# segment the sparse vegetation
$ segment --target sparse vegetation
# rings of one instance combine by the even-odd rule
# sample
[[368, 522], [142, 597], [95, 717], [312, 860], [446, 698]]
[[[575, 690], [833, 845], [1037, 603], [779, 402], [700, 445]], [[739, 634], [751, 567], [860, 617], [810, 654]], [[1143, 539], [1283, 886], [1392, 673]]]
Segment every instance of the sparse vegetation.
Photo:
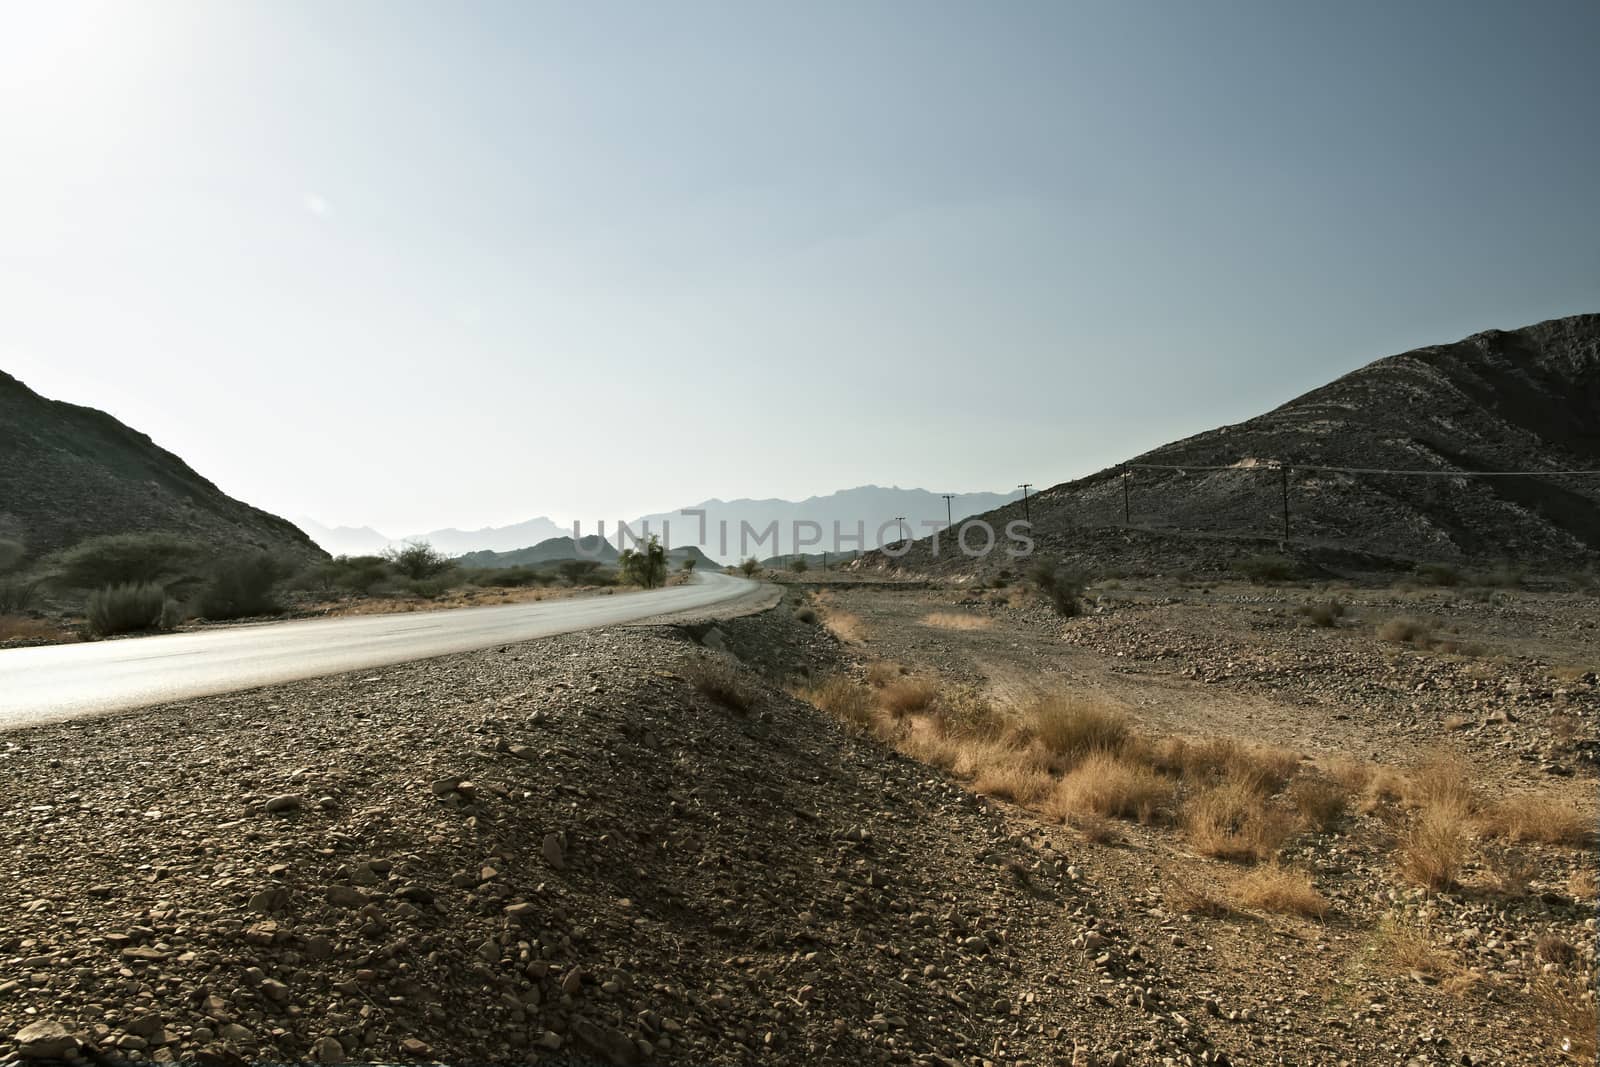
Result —
[[413, 541], [385, 550], [383, 557], [398, 575], [415, 581], [433, 577], [449, 569], [451, 565], [449, 558], [435, 549], [427, 541]]
[[1480, 827], [1486, 834], [1513, 842], [1534, 842], [1543, 844], [1585, 847], [1594, 844], [1598, 836], [1595, 818], [1570, 803], [1546, 795], [1523, 794], [1495, 803], [1484, 811], [1479, 821]]
[[790, 560], [789, 565], [789, 569], [795, 573], [804, 573], [808, 571], [809, 567], [808, 562], [804, 556], [797, 555]]
[[1307, 776], [1302, 776], [1293, 782], [1290, 792], [1290, 797], [1301, 816], [1310, 827], [1324, 832], [1334, 829], [1344, 817], [1348, 809], [1349, 797], [1347, 790], [1342, 784], [1332, 779]]
[[1154, 823], [1171, 809], [1175, 791], [1173, 783], [1146, 766], [1120, 757], [1111, 751], [1092, 751], [1059, 781], [1045, 810], [1046, 814], [1065, 822], [1071, 815], [1089, 815], [1135, 819], [1142, 823]]
[[936, 612], [926, 615], [922, 620], [922, 625], [951, 630], [979, 630], [991, 628], [994, 619], [986, 616], [949, 612]]
[[205, 619], [222, 620], [281, 613], [283, 608], [273, 595], [274, 586], [293, 570], [286, 562], [268, 553], [259, 551], [242, 553], [219, 560], [211, 565], [206, 585], [199, 592], [193, 604], [194, 610]]
[[1337, 599], [1326, 599], [1301, 605], [1298, 612], [1319, 627], [1330, 628], [1336, 627], [1340, 618], [1345, 614], [1345, 605]]
[[1184, 826], [1190, 843], [1200, 855], [1232, 862], [1250, 863], [1275, 857], [1293, 831], [1293, 821], [1288, 812], [1275, 808], [1249, 783], [1230, 781], [1205, 789], [1185, 801], [1183, 809]]
[[744, 680], [732, 665], [722, 660], [709, 657], [698, 661], [685, 671], [685, 676], [697, 691], [719, 705], [742, 714], [747, 712], [755, 705], [757, 697], [754, 688]]
[[665, 584], [667, 573], [666, 553], [657, 535], [651, 535], [648, 541], [640, 547], [623, 549], [618, 558], [618, 567], [624, 581], [650, 590]]
[[1124, 714], [1108, 705], [1072, 694], [1053, 693], [1032, 698], [1018, 708], [1018, 717], [1028, 730], [1051, 755], [1063, 758], [1069, 765], [1096, 753], [1116, 754], [1121, 752], [1132, 736], [1130, 724]]
[[1469, 829], [1458, 809], [1431, 807], [1422, 810], [1402, 835], [1396, 857], [1397, 866], [1406, 880], [1431, 892], [1445, 891], [1456, 886], [1461, 871], [1471, 852], [1472, 838]]
[[1083, 612], [1083, 598], [1087, 589], [1087, 580], [1081, 573], [1064, 568], [1058, 563], [1048, 560], [1037, 560], [1031, 568], [1029, 575], [1040, 594], [1048, 600], [1056, 614], [1064, 618], [1075, 618]]
[[1234, 569], [1248, 579], [1258, 583], [1275, 583], [1289, 581], [1296, 576], [1298, 568], [1293, 561], [1281, 555], [1271, 554], [1257, 554], [1235, 562]]
[[206, 555], [205, 549], [197, 543], [165, 534], [154, 533], [110, 535], [87, 540], [57, 555], [55, 559], [57, 583], [75, 589], [103, 589], [110, 586], [160, 584], [165, 588], [198, 576]]
[[815, 686], [802, 691], [800, 695], [814, 705], [859, 732], [867, 730], [872, 726], [875, 703], [871, 690], [845, 675], [832, 675]]
[[878, 703], [893, 716], [902, 716], [927, 710], [932, 705], [938, 690], [930, 679], [904, 676], [887, 683], [878, 693]]
[[600, 561], [588, 559], [571, 559], [560, 561], [557, 566], [557, 571], [569, 586], [577, 587], [593, 583], [597, 577], [600, 567]]
[[1238, 877], [1232, 882], [1232, 893], [1242, 907], [1320, 919], [1324, 917], [1329, 909], [1328, 901], [1315, 887], [1310, 876], [1303, 871], [1274, 864], [1261, 865]]
[[27, 611], [34, 605], [39, 585], [38, 581], [27, 581], [20, 579], [0, 580], [0, 615], [16, 615]]
[[1409, 644], [1423, 648], [1429, 647], [1432, 636], [1432, 628], [1427, 622], [1411, 617], [1396, 617], [1388, 620], [1381, 624], [1377, 632], [1378, 637], [1385, 642], [1397, 644]]
[[171, 629], [176, 622], [176, 604], [167, 597], [164, 588], [153, 582], [109, 586], [91, 593], [86, 603], [87, 628], [92, 636], [103, 637], [145, 631]]
[[748, 557], [738, 565], [740, 570], [746, 578], [752, 578], [761, 569], [761, 565], [759, 561], [753, 557]]

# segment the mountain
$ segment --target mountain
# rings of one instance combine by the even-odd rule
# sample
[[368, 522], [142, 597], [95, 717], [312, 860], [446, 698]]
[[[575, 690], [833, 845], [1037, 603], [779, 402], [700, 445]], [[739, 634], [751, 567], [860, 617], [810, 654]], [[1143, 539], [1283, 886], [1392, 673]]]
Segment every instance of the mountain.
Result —
[[[487, 569], [521, 566], [535, 566], [546, 563], [572, 559], [592, 559], [608, 564], [616, 562], [620, 551], [609, 542], [592, 533], [582, 539], [583, 553], [577, 551], [571, 536], [552, 538], [530, 547], [508, 552], [479, 551], [462, 555], [456, 560], [462, 567]], [[694, 546], [672, 548], [668, 553], [668, 562], [675, 571], [685, 559], [694, 559], [697, 567], [707, 569], [718, 569], [719, 565]]]
[[[1186, 554], [1234, 555], [1282, 540], [1286, 507], [1290, 545], [1301, 550], [1357, 554], [1397, 561], [1535, 562], [1547, 567], [1570, 567], [1600, 556], [1600, 476], [1559, 473], [1600, 470], [1600, 314], [1581, 314], [1508, 331], [1496, 330], [1379, 359], [1255, 418], [1164, 445], [1121, 465], [1043, 490], [1028, 503], [1040, 552], [1105, 561], [1142, 557], [1183, 567]], [[1025, 512], [1014, 502], [981, 517], [998, 529]], [[902, 566], [930, 565], [932, 558], [925, 540], [903, 559]], [[940, 566], [960, 566], [946, 549]], [[1511, 476], [1473, 476], [1503, 471], [1533, 472]], [[886, 564], [880, 555], [861, 565]]]
[[[701, 538], [701, 519], [678, 512], [658, 513], [630, 522], [629, 529], [639, 535], [647, 522], [651, 532], [661, 534], [670, 522], [669, 536], [662, 538], [674, 546], [696, 545], [714, 559], [729, 562], [752, 555], [763, 558], [794, 553], [795, 523], [814, 522], [821, 528], [821, 543], [809, 547], [813, 550], [826, 549], [831, 555], [899, 540], [900, 534], [894, 518], [904, 516], [906, 531], [911, 537], [930, 528], [924, 524], [946, 522], [946, 502], [941, 494], [925, 490], [868, 485], [796, 501], [777, 499], [706, 500], [684, 510], [704, 510], [705, 536]], [[953, 494], [949, 510], [956, 520], [1001, 506], [1010, 498], [1007, 494], [977, 492]], [[863, 543], [834, 541], [834, 525], [837, 521], [843, 538], [854, 538], [859, 524]], [[812, 535], [809, 528], [802, 526], [798, 532], [802, 540]], [[776, 522], [777, 537], [763, 535]]]
[[301, 517], [294, 520], [295, 524], [323, 549], [334, 555], [362, 556], [379, 554], [396, 540], [370, 527], [328, 527], [308, 517]]
[[447, 555], [455, 556], [478, 551], [511, 551], [536, 544], [571, 532], [543, 516], [502, 527], [485, 527], [471, 532], [448, 528], [408, 536], [399, 540], [408, 541], [425, 541]]
[[21, 541], [31, 559], [96, 536], [132, 532], [169, 532], [214, 545], [261, 548], [305, 559], [322, 555], [309, 538], [288, 521], [231, 498], [173, 454], [103, 411], [43, 398], [15, 378], [0, 371], [0, 538]]

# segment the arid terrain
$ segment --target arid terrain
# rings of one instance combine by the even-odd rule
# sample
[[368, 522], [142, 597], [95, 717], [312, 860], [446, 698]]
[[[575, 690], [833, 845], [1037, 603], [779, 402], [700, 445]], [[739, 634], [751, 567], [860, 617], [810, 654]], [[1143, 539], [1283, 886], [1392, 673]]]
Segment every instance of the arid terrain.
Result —
[[7, 794], [0, 914], [0, 1060], [66, 1055], [123, 1060], [987, 1064], [1346, 1063], [1532, 1064], [1592, 1062], [1595, 1019], [1596, 599], [1591, 593], [1103, 582], [1089, 589], [1082, 618], [1060, 619], [1026, 582], [998, 588], [789, 575], [782, 604], [741, 619], [611, 629], [9, 734], [0, 743]]

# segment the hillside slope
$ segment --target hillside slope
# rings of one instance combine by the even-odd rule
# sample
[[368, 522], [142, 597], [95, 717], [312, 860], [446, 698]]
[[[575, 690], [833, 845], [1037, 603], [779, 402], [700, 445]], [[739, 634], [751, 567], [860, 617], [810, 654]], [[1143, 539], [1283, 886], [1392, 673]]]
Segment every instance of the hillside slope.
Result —
[[230, 547], [258, 547], [304, 558], [322, 554], [303, 533], [285, 520], [231, 498], [173, 454], [103, 411], [43, 398], [16, 379], [0, 371], [0, 537], [21, 541], [33, 558], [95, 536], [131, 532], [163, 531]]
[[[1105, 555], [1169, 554], [1181, 540], [1202, 553], [1225, 541], [1252, 542], [1282, 539], [1286, 482], [1290, 544], [1409, 560], [1491, 561], [1506, 558], [1552, 565], [1575, 564], [1600, 553], [1600, 477], [1553, 473], [1600, 469], [1600, 315], [1583, 314], [1508, 331], [1493, 330], [1378, 360], [1248, 421], [1215, 429], [1152, 450], [1122, 465], [1046, 489], [1029, 503], [1042, 550]], [[1020, 503], [984, 515], [997, 528], [1024, 515]], [[1552, 472], [1512, 477], [1473, 477], [1488, 470]], [[915, 548], [907, 563], [926, 558], [926, 540]], [[1400, 476], [1375, 471], [1428, 472]], [[1275, 465], [1289, 466], [1286, 480]]]

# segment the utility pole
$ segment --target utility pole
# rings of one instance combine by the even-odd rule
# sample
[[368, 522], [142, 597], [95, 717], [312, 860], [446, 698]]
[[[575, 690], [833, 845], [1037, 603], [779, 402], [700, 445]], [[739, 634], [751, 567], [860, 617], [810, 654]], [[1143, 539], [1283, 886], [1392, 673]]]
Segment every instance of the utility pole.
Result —
[[1029, 506], [1028, 489], [1031, 488], [1033, 483], [1020, 483], [1018, 487], [1022, 490], [1023, 496], [1022, 501], [1024, 505], [1025, 515], [1025, 520], [1031, 523], [1031, 514]]
[[900, 535], [899, 542], [904, 543], [905, 539], [904, 522], [906, 517], [902, 516], [897, 516], [894, 520], [898, 523]]
[[1122, 471], [1122, 492], [1124, 508], [1124, 526], [1131, 526], [1129, 497], [1130, 489], [1129, 483], [1131, 476], [1131, 471], [1125, 465]]
[[952, 501], [954, 494], [947, 493], [942, 495], [947, 505], [947, 527], [953, 526], [952, 507]]

